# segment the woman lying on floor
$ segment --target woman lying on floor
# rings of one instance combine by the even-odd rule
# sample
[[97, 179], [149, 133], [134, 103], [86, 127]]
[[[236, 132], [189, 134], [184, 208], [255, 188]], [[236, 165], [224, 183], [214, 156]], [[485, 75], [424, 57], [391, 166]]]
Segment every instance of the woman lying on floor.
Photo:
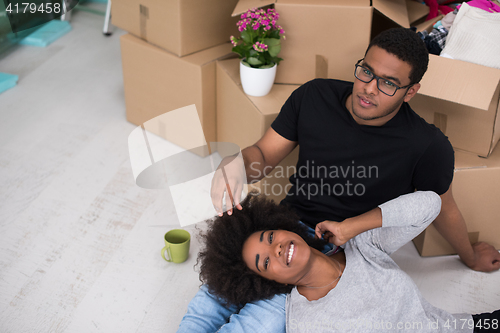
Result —
[[312, 239], [294, 214], [285, 207], [277, 205], [260, 197], [249, 195], [243, 204], [243, 210], [235, 210], [232, 216], [226, 214], [210, 222], [208, 231], [202, 237], [205, 244], [204, 250], [199, 254], [200, 278], [208, 287], [211, 292], [232, 304], [242, 304], [265, 298], [269, 298], [279, 293], [290, 293], [286, 300], [286, 332], [368, 332], [372, 331], [437, 332], [474, 332], [483, 332], [477, 326], [488, 327], [498, 332], [500, 311], [478, 315], [462, 314], [450, 314], [433, 306], [424, 299], [410, 277], [399, 268], [389, 255], [423, 231], [440, 213], [440, 197], [433, 192], [415, 192], [390, 201], [360, 216], [346, 220], [341, 223], [327, 221], [316, 225], [316, 234], [337, 245], [345, 244], [344, 251], [328, 256], [319, 251], [324, 241]]

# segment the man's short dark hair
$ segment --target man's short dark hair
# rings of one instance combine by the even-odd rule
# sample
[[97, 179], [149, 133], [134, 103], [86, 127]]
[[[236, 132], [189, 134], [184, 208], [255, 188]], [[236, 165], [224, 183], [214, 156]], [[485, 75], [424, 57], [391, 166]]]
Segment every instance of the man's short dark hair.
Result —
[[366, 51], [365, 55], [372, 46], [376, 46], [394, 55], [401, 60], [411, 65], [412, 69], [410, 73], [410, 84], [419, 83], [427, 69], [429, 60], [429, 53], [424, 43], [417, 33], [409, 29], [403, 28], [392, 28], [382, 32], [371, 41]]

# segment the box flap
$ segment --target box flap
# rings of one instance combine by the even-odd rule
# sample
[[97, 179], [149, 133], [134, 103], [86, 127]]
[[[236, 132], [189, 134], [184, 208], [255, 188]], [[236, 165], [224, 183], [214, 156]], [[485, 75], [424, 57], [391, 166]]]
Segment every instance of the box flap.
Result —
[[309, 5], [313, 5], [336, 6], [340, 6], [359, 7], [357, 6], [370, 7], [370, 0], [333, 0], [335, 1], [329, 0], [278, 0], [278, 4], [288, 4]]
[[[370, 0], [306, 0], [240, 0], [234, 10], [231, 16], [236, 16], [241, 14], [247, 10], [251, 8], [256, 8], [263, 7], [269, 5], [275, 4], [277, 1], [281, 4], [314, 5], [337, 6], [342, 6], [359, 7], [357, 6], [370, 7]], [[396, 1], [405, 1], [403, 0], [378, 0], [381, 1], [387, 1], [391, 2]], [[392, 3], [387, 6], [393, 6]]]
[[483, 168], [487, 168], [487, 165], [485, 163], [488, 159], [480, 157], [476, 154], [455, 148], [454, 147], [455, 155], [455, 172], [462, 170], [471, 169]]
[[[263, 116], [277, 114], [285, 102], [294, 90], [300, 87], [300, 85], [274, 84], [272, 90], [267, 96], [257, 97], [246, 95], [246, 96]], [[227, 73], [227, 74], [242, 91], [241, 83], [239, 73], [240, 59], [229, 59], [227, 60], [218, 61], [218, 66]]]
[[421, 82], [421, 87], [418, 93], [424, 95], [433, 97], [457, 103], [484, 110], [488, 110], [490, 104], [500, 80], [500, 70], [458, 60], [450, 59], [434, 55], [429, 55], [429, 67]]
[[227, 60], [219, 60], [218, 62], [218, 66], [222, 68], [227, 74], [235, 83], [237, 86], [241, 86], [241, 82], [239, 74], [239, 65], [240, 59], [229, 59]]
[[424, 4], [411, 0], [406, 0], [408, 15], [409, 22], [412, 23], [428, 15], [430, 10], [428, 6]]
[[462, 170], [475, 169], [482, 169], [486, 168], [490, 169], [494, 168], [496, 169], [500, 169], [500, 146], [496, 147], [488, 158], [481, 157], [476, 154], [466, 151], [454, 148], [455, 154], [455, 173]]
[[[492, 153], [495, 148], [495, 147], [500, 146], [498, 143], [500, 139], [500, 97], [496, 97], [499, 98], [499, 102], [497, 106], [496, 113], [495, 121], [494, 125], [493, 132], [492, 144], [490, 150], [490, 154], [492, 154]], [[500, 95], [500, 86], [498, 91], [496, 93]]]
[[410, 27], [408, 16], [408, 12], [407, 7], [406, 0], [373, 0], [372, 3], [373, 7], [386, 16], [401, 26], [406, 28]]
[[273, 4], [277, 1], [275, 0], [240, 0], [237, 4], [232, 14], [232, 16], [236, 16], [241, 14], [252, 8], [257, 8], [262, 7]]
[[281, 108], [293, 91], [300, 87], [300, 85], [274, 84], [271, 92], [267, 95], [261, 97], [257, 97], [246, 95], [249, 99], [263, 115], [270, 115], [277, 114]]
[[232, 54], [232, 45], [229, 43], [225, 43], [190, 55], [182, 57], [182, 60], [197, 66], [202, 66], [207, 63], [209, 63], [215, 60], [231, 55], [237, 56], [236, 54]]

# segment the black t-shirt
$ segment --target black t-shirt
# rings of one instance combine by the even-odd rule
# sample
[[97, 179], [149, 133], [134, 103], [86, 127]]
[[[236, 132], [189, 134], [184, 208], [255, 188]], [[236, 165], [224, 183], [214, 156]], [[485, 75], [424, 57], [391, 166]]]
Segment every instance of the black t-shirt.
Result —
[[358, 125], [345, 106], [346, 99], [352, 92], [353, 83], [329, 79], [316, 79], [305, 84], [294, 91], [283, 106], [280, 113], [271, 126], [279, 134], [289, 140], [299, 142], [299, 157], [296, 169], [286, 174], [286, 170], [282, 170], [281, 174], [290, 178], [291, 187], [282, 203], [291, 206], [299, 215], [302, 221], [311, 226], [324, 220], [342, 221], [346, 218], [358, 215], [376, 207], [380, 204], [404, 194], [419, 190], [431, 190], [441, 195], [447, 191], [453, 178], [454, 162], [454, 153], [451, 144], [441, 131], [421, 118], [405, 102], [394, 117], [382, 126]]

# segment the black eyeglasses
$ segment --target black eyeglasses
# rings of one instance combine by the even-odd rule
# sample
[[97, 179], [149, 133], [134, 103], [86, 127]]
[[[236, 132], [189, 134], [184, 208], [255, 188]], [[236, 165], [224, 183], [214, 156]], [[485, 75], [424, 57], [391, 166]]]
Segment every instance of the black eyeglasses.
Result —
[[398, 86], [394, 83], [388, 80], [378, 76], [374, 74], [368, 69], [358, 64], [365, 59], [362, 59], [357, 62], [355, 66], [355, 70], [354, 74], [357, 79], [365, 83], [369, 83], [375, 78], [377, 81], [377, 88], [383, 93], [389, 96], [394, 96], [397, 90], [411, 87], [413, 84], [401, 87]]

